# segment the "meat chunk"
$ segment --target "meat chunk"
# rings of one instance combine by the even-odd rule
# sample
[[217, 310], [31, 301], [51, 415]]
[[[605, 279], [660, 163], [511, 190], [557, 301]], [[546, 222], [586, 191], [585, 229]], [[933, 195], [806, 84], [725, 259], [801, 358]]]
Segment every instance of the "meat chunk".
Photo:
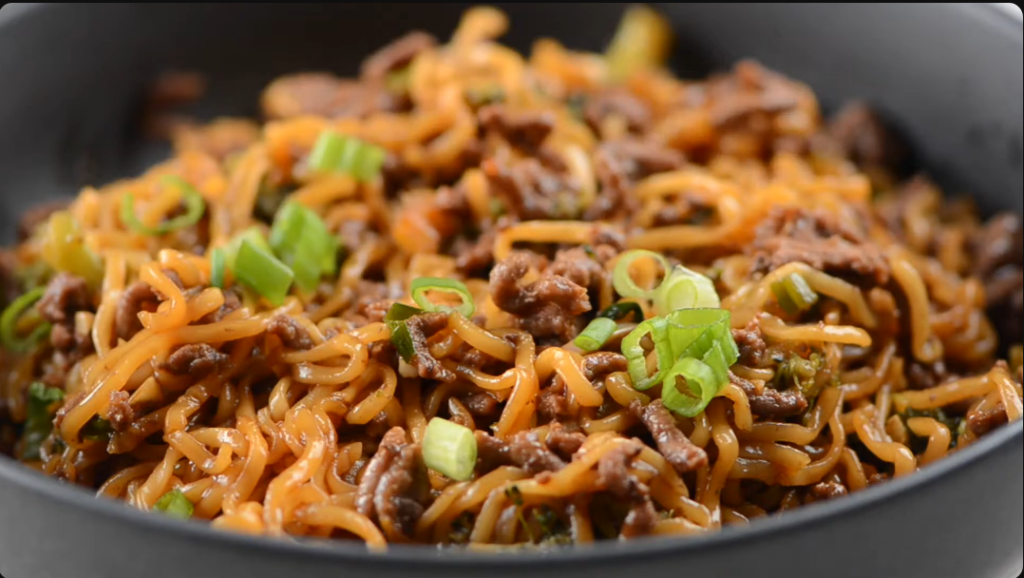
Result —
[[652, 114], [647, 104], [642, 100], [624, 88], [615, 87], [592, 94], [587, 97], [583, 107], [583, 116], [585, 121], [597, 134], [601, 134], [605, 120], [610, 117], [619, 117], [624, 121], [628, 130], [634, 134], [642, 134], [650, 126]]
[[374, 496], [374, 505], [380, 526], [390, 541], [404, 541], [413, 534], [416, 523], [424, 511], [424, 507], [418, 502], [406, 495], [412, 488], [421, 462], [419, 445], [411, 444], [403, 446], [399, 453], [395, 456], [387, 470], [381, 477]]
[[401, 108], [400, 99], [388, 92], [381, 83], [364, 83], [341, 79], [331, 74], [319, 73], [301, 73], [281, 77], [270, 85], [263, 94], [262, 103], [264, 115], [270, 119], [283, 119], [306, 115], [324, 116], [329, 118], [364, 117], [375, 112], [387, 112]]
[[829, 124], [827, 134], [836, 144], [843, 155], [862, 167], [875, 168], [882, 168], [892, 171], [897, 171], [907, 162], [909, 155], [909, 147], [896, 134], [889, 130], [875, 112], [864, 103], [856, 102], [844, 106]]
[[135, 413], [129, 402], [130, 394], [123, 391], [112, 391], [110, 398], [110, 403], [105, 416], [110, 423], [114, 431], [120, 433], [127, 431], [135, 419]]
[[179, 348], [169, 356], [167, 360], [162, 367], [172, 373], [179, 375], [190, 375], [198, 379], [207, 375], [221, 366], [228, 361], [229, 357], [207, 344], [188, 344]]
[[430, 34], [422, 31], [413, 31], [387, 45], [371, 55], [363, 63], [361, 69], [362, 78], [372, 82], [382, 80], [390, 73], [406, 67], [421, 53], [434, 48], [437, 44], [436, 38]]
[[798, 84], [751, 61], [745, 61], [737, 64], [732, 74], [715, 77], [708, 83], [707, 92], [709, 110], [713, 124], [720, 129], [734, 128], [749, 120], [756, 115], [775, 115], [796, 109], [807, 95], [807, 89]]
[[592, 298], [598, 297], [601, 290], [609, 280], [610, 274], [604, 265], [618, 255], [618, 251], [607, 245], [603, 245], [590, 250], [578, 247], [558, 251], [554, 260], [547, 269], [548, 273], [566, 278], [577, 285], [587, 288]]
[[869, 241], [851, 222], [841, 222], [833, 215], [820, 211], [812, 211], [800, 208], [777, 209], [759, 228], [753, 245], [756, 264], [755, 269], [763, 272], [773, 270], [793, 262], [801, 262], [821, 270], [837, 273], [854, 274], [873, 279], [879, 286], [888, 283], [891, 273], [889, 265], [880, 247]]
[[733, 337], [736, 343], [740, 353], [739, 364], [755, 368], [761, 366], [767, 354], [767, 346], [757, 318], [755, 318], [743, 329], [732, 331]]
[[286, 315], [278, 315], [271, 320], [267, 327], [268, 333], [279, 337], [286, 348], [296, 350], [307, 350], [314, 347], [314, 342], [306, 329], [297, 321], [291, 317]]
[[494, 193], [503, 203], [510, 215], [519, 220], [552, 220], [574, 218], [579, 215], [578, 196], [578, 186], [564, 171], [543, 165], [537, 158], [531, 157], [513, 163], [503, 160], [489, 159], [483, 163], [482, 168]]
[[478, 470], [483, 471], [489, 471], [499, 466], [506, 465], [512, 465], [521, 468], [532, 475], [536, 475], [544, 472], [556, 472], [565, 467], [566, 463], [544, 444], [539, 439], [536, 433], [528, 431], [515, 434], [506, 442], [497, 439], [482, 431], [475, 431], [478, 448]]
[[92, 301], [86, 281], [79, 277], [65, 273], [60, 273], [51, 280], [37, 306], [40, 315], [47, 321], [54, 324], [61, 324], [73, 322], [75, 314], [79, 311], [91, 309]]
[[820, 500], [830, 500], [842, 497], [848, 495], [848, 490], [843, 484], [834, 482], [823, 482], [815, 485], [811, 489], [811, 494], [816, 498]]
[[780, 391], [766, 387], [763, 392], [759, 394], [756, 387], [750, 382], [730, 373], [730, 381], [739, 387], [748, 397], [752, 413], [758, 417], [771, 420], [782, 420], [803, 414], [810, 404], [800, 391], [796, 389]]
[[630, 502], [631, 508], [624, 521], [621, 531], [622, 538], [632, 538], [648, 534], [652, 531], [659, 518], [650, 497], [650, 489], [630, 472], [630, 468], [642, 451], [643, 447], [637, 444], [619, 446], [609, 452], [598, 461], [598, 485], [604, 488], [612, 497]]
[[224, 299], [224, 303], [221, 307], [199, 319], [196, 323], [200, 325], [210, 324], [219, 322], [231, 313], [241, 308], [242, 304], [240, 297], [234, 290], [223, 290]]
[[116, 336], [121, 339], [129, 340], [143, 328], [138, 316], [141, 311], [155, 312], [160, 303], [160, 299], [156, 291], [148, 284], [141, 281], [137, 281], [126, 288], [119, 298], [115, 315]]
[[463, 398], [463, 402], [470, 414], [477, 418], [489, 418], [498, 415], [499, 407], [499, 401], [492, 396], [486, 393], [472, 393], [467, 395]]
[[623, 372], [627, 370], [628, 362], [625, 356], [617, 353], [609, 352], [598, 352], [589, 354], [584, 357], [582, 368], [587, 379], [593, 381], [617, 372]]
[[645, 407], [640, 402], [634, 401], [630, 408], [631, 413], [641, 420], [653, 437], [659, 451], [676, 470], [680, 474], [690, 473], [708, 465], [708, 457], [705, 451], [692, 443], [678, 427], [671, 413], [665, 408], [660, 400], [656, 400]]
[[456, 375], [443, 366], [430, 352], [427, 341], [429, 337], [447, 327], [448, 323], [448, 313], [434, 312], [417, 315], [407, 320], [406, 324], [412, 343], [414, 353], [411, 363], [416, 369], [421, 378], [442, 381], [448, 383], [455, 382]]
[[70, 204], [70, 200], [65, 199], [42, 203], [34, 206], [27, 211], [23, 213], [18, 222], [18, 240], [23, 241], [31, 237], [39, 226], [46, 222], [53, 213], [66, 209]]
[[491, 105], [483, 108], [478, 112], [478, 121], [485, 131], [496, 133], [512, 145], [525, 151], [536, 151], [550, 134], [554, 128], [556, 120], [553, 113], [546, 111], [515, 111], [504, 105]]
[[536, 281], [523, 286], [521, 280], [529, 271], [532, 264], [532, 256], [517, 252], [495, 266], [490, 277], [490, 291], [495, 304], [501, 309], [519, 317], [521, 325], [536, 337], [549, 337], [556, 336], [567, 342], [574, 338], [579, 330], [578, 316], [592, 309], [587, 290], [562, 276], [545, 273]]
[[980, 408], [969, 411], [966, 417], [969, 430], [977, 437], [981, 437], [986, 435], [992, 431], [1008, 423], [1008, 416], [1006, 408], [1001, 401], [994, 406], [989, 408]]
[[551, 424], [548, 436], [545, 442], [549, 449], [561, 458], [567, 462], [571, 462], [573, 457], [582, 447], [586, 440], [586, 435], [579, 432], [568, 432], [562, 425], [557, 423]]
[[537, 402], [537, 410], [542, 419], [549, 422], [558, 420], [569, 415], [569, 405], [564, 390], [564, 384], [556, 385], [544, 390], [538, 395]]
[[371, 518], [375, 513], [375, 495], [381, 479], [401, 452], [402, 448], [407, 444], [407, 438], [405, 430], [399, 427], [395, 427], [387, 432], [383, 437], [376, 452], [362, 472], [360, 482], [357, 489], [356, 506], [357, 512]]
[[635, 183], [649, 176], [682, 168], [685, 164], [685, 157], [679, 152], [657, 143], [631, 139], [602, 143], [595, 157], [595, 171], [601, 187], [601, 193], [583, 215], [585, 220], [600, 220], [609, 219], [624, 211], [631, 211], [636, 203], [631, 193]]

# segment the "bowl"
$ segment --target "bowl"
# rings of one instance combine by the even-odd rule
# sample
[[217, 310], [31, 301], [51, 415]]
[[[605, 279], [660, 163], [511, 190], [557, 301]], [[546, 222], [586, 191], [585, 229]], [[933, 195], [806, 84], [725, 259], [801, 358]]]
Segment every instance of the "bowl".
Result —
[[[0, 574], [9, 578], [179, 578], [374, 576], [384, 578], [536, 577], [607, 578], [624, 576], [710, 578], [757, 576], [764, 578], [1008, 578], [1020, 571], [1024, 557], [1024, 427], [1019, 421], [918, 474], [833, 502], [695, 539], [653, 539], [560, 551], [489, 555], [394, 546], [386, 555], [368, 553], [360, 544], [275, 541], [228, 534], [141, 513], [44, 478], [0, 456]], [[12, 242], [18, 215], [29, 206], [142, 170], [169, 151], [143, 139], [138, 129], [142, 93], [157, 72], [168, 69], [198, 70], [211, 79], [209, 95], [191, 111], [206, 119], [218, 114], [256, 114], [259, 90], [276, 75], [311, 68], [352, 74], [365, 54], [412, 28], [424, 28], [443, 37], [452, 31], [466, 4], [352, 5], [14, 5], [0, 9], [0, 229], [3, 242]], [[683, 77], [698, 77], [749, 56], [813, 86], [827, 109], [851, 98], [865, 98], [894, 120], [917, 147], [918, 160], [947, 190], [972, 192], [984, 210], [1022, 211], [1022, 113], [1024, 42], [1019, 22], [987, 5], [795, 5], [676, 4], [663, 6], [679, 37], [672, 65]], [[513, 27], [507, 41], [522, 50], [540, 36], [556, 36], [572, 47], [598, 49], [609, 39], [623, 5], [507, 4]]]

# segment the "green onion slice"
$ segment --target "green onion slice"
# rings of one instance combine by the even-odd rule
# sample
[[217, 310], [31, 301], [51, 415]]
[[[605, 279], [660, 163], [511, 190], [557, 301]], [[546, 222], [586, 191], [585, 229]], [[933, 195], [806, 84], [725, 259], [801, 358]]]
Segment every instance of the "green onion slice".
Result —
[[233, 271], [238, 281], [252, 289], [261, 295], [274, 305], [279, 306], [283, 303], [294, 279], [294, 273], [269, 252], [259, 247], [249, 240], [243, 240], [237, 254]]
[[226, 286], [226, 257], [224, 249], [218, 248], [211, 251], [211, 285], [217, 288], [224, 289]]
[[[475, 303], [465, 284], [457, 280], [445, 278], [423, 277], [414, 280], [411, 284], [411, 295], [413, 300], [424, 310], [428, 312], [440, 311], [445, 312], [457, 312], [468, 318], [472, 316], [475, 311]], [[435, 304], [427, 298], [427, 292], [440, 292], [458, 295], [463, 302], [456, 308]]]
[[399, 303], [395, 303], [391, 307], [385, 317], [384, 321], [391, 331], [391, 342], [395, 347], [399, 354], [405, 362], [409, 363], [414, 355], [414, 351], [411, 336], [405, 322], [412, 317], [424, 312], [420, 309]]
[[610, 318], [598, 317], [591, 322], [587, 327], [574, 341], [575, 345], [585, 352], [592, 352], [600, 350], [615, 332], [618, 326], [616, 322]]
[[294, 271], [296, 284], [303, 290], [309, 292], [315, 291], [322, 276], [336, 274], [338, 243], [318, 214], [314, 211], [295, 202], [289, 202], [284, 205], [277, 215], [270, 232], [269, 245], [280, 259]]
[[354, 137], [345, 135], [330, 130], [322, 132], [308, 157], [308, 165], [313, 171], [346, 174], [361, 182], [368, 182], [378, 178], [386, 156], [385, 150]]
[[473, 432], [468, 428], [441, 418], [434, 418], [429, 423], [424, 436], [422, 452], [424, 461], [427, 467], [442, 474], [455, 481], [469, 481], [473, 476], [478, 454], [477, 443]]
[[[672, 348], [668, 335], [668, 322], [661, 317], [648, 320], [638, 325], [636, 329], [624, 338], [622, 342], [622, 351], [628, 362], [627, 368], [635, 390], [642, 391], [647, 390], [661, 382], [665, 373], [671, 366], [674, 360]], [[654, 350], [657, 360], [657, 371], [652, 375], [648, 375], [647, 358], [647, 352], [643, 343], [644, 337], [650, 337], [654, 345]]]
[[799, 273], [794, 273], [772, 284], [771, 288], [780, 307], [788, 314], [795, 315], [805, 312], [814, 306], [819, 301], [819, 296]]
[[688, 309], [716, 309], [721, 307], [721, 302], [713, 282], [707, 277], [681, 266], [676, 266], [666, 280], [654, 293], [654, 302], [656, 310], [663, 315], [679, 310]]
[[[712, 369], [707, 365], [699, 360], [692, 358], [684, 358], [677, 362], [667, 374], [662, 391], [662, 401], [666, 408], [678, 414], [691, 418], [699, 415], [720, 391], [719, 383]], [[678, 381], [680, 377], [684, 378], [686, 390], [681, 392]]]
[[50, 324], [42, 321], [27, 335], [19, 335], [19, 323], [28, 310], [34, 306], [45, 294], [46, 287], [39, 287], [26, 293], [15, 300], [5, 309], [0, 317], [0, 342], [6, 350], [17, 353], [22, 353], [30, 350], [49, 335], [51, 328]]
[[79, 224], [68, 211], [58, 211], [51, 216], [46, 227], [43, 254], [45, 261], [56, 271], [71, 273], [86, 280], [91, 288], [96, 288], [101, 284], [104, 274], [104, 266], [102, 260], [86, 246]]
[[631, 276], [630, 269], [631, 265], [638, 260], [644, 258], [653, 259], [661, 265], [667, 276], [672, 271], [667, 259], [661, 254], [646, 250], [632, 250], [621, 255], [615, 267], [613, 274], [613, 285], [617, 293], [623, 297], [630, 298], [648, 299], [654, 296], [658, 288], [648, 290], [638, 286]]
[[182, 201], [185, 205], [186, 210], [185, 214], [163, 222], [155, 227], [150, 227], [142, 223], [136, 215], [134, 204], [135, 200], [132, 194], [126, 194], [122, 202], [120, 214], [122, 222], [128, 227], [139, 234], [154, 236], [164, 235], [196, 224], [203, 216], [205, 209], [205, 203], [199, 192], [181, 178], [173, 175], [166, 175], [161, 182], [166, 186], [179, 188], [182, 193]]
[[638, 303], [630, 301], [623, 301], [610, 306], [606, 309], [598, 314], [598, 317], [611, 319], [617, 321], [623, 320], [632, 315], [634, 321], [641, 322], [645, 319], [644, 313], [642, 308]]
[[153, 509], [156, 512], [162, 513], [169, 517], [185, 521], [190, 519], [194, 512], [194, 506], [185, 495], [184, 493], [176, 489], [165, 494], [158, 500]]
[[40, 460], [40, 448], [42, 444], [51, 433], [53, 428], [53, 420], [60, 405], [65, 398], [65, 393], [59, 389], [45, 386], [41, 383], [35, 382], [28, 388], [28, 401], [26, 409], [26, 419], [23, 430], [21, 450], [21, 459], [25, 461]]

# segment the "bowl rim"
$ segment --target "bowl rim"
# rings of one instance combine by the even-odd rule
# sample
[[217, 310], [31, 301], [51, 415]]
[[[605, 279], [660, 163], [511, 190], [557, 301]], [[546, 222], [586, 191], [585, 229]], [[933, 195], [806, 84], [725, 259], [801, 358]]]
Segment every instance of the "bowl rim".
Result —
[[[183, 540], [204, 540], [221, 548], [245, 553], [259, 550], [278, 556], [300, 556], [312, 562], [361, 562], [399, 569], [428, 565], [433, 569], [480, 570], [507, 568], [528, 569], [544, 563], [545, 568], [595, 562], [618, 564], [664, 556], [679, 556], [737, 546], [767, 537], [775, 537], [824, 525], [844, 516], [877, 508], [917, 491], [940, 484], [954, 474], [969, 468], [1005, 446], [1019, 445], [1024, 438], [1024, 422], [1018, 421], [1001, 428], [975, 444], [909, 476], [878, 485], [839, 500], [806, 506], [785, 514], [755, 521], [748, 526], [730, 527], [702, 536], [645, 538], [624, 543], [612, 542], [554, 550], [533, 550], [515, 549], [508, 552], [487, 552], [443, 550], [427, 546], [390, 545], [386, 553], [371, 552], [358, 542], [305, 539], [286, 540], [215, 530], [207, 523], [186, 523], [140, 511], [116, 500], [99, 498], [87, 490], [54, 480], [0, 454], [0, 482], [17, 486], [54, 502], [114, 522], [172, 535]], [[991, 3], [945, 5], [967, 17], [983, 21], [1013, 42], [1023, 43], [1024, 31], [1017, 15]], [[48, 6], [40, 4], [10, 4], [0, 11], [0, 29]]]

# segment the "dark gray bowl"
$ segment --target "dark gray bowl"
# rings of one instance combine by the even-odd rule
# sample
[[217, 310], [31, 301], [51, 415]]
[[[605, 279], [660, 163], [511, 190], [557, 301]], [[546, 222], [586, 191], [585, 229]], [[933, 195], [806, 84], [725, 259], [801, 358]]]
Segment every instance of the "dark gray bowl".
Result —
[[[846, 499], [705, 538], [613, 544], [561, 553], [487, 556], [396, 548], [385, 556], [371, 555], [353, 544], [283, 543], [216, 533], [199, 524], [181, 524], [142, 514], [54, 483], [0, 458], [0, 573], [9, 578], [248, 578], [365, 576], [410, 578], [511, 577], [607, 578], [625, 576], [707, 578], [1008, 578], [1020, 571], [1024, 554], [1024, 427], [1015, 422], [979, 444], [912, 477]], [[317, 67], [353, 73], [362, 55], [412, 27], [450, 33], [464, 5], [349, 5], [8, 6], [0, 10], [0, 231], [10, 241], [18, 213], [34, 203], [140, 170], [163, 152], [139, 140], [135, 115], [143, 86], [156, 72], [171, 67], [202, 70], [213, 78], [211, 93], [196, 113], [254, 113], [258, 90], [278, 73]], [[695, 77], [749, 55], [811, 84], [828, 106], [853, 97], [866, 97], [899, 122], [916, 145], [923, 165], [954, 191], [973, 191], [985, 209], [1022, 211], [1022, 33], [1020, 24], [983, 5], [683, 5], [664, 6], [682, 39], [675, 64], [681, 74]], [[613, 30], [621, 5], [506, 5], [514, 23], [510, 42], [523, 49], [538, 35], [558, 36], [572, 46], [600, 48]]]

